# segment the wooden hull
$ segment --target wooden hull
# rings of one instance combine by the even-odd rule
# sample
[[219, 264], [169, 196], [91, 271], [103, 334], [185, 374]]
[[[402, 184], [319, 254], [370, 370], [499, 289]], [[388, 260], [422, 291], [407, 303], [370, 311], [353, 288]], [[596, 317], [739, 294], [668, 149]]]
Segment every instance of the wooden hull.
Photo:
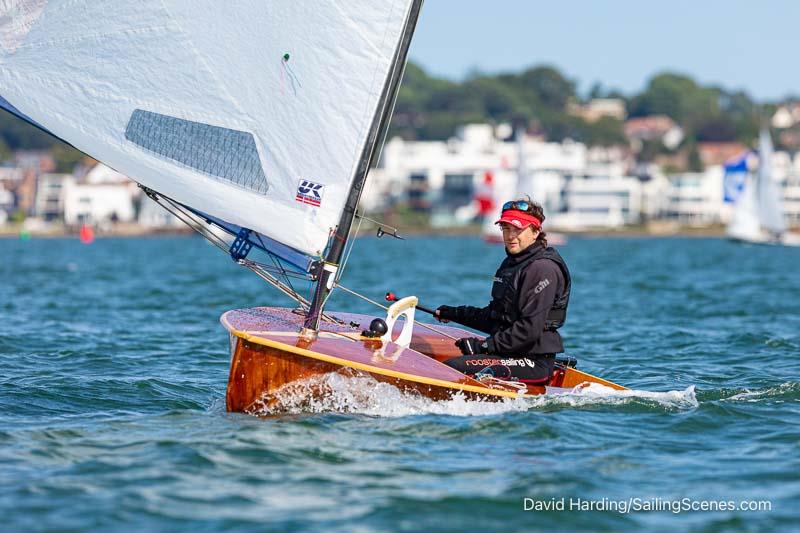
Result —
[[[220, 320], [230, 334], [232, 359], [226, 398], [227, 410], [241, 412], [262, 412], [273, 407], [289, 386], [334, 372], [369, 375], [379, 381], [389, 383], [405, 391], [413, 391], [435, 400], [446, 400], [459, 393], [468, 398], [496, 400], [519, 397], [520, 393], [507, 387], [492, 388], [445, 365], [440, 362], [460, 354], [449, 337], [416, 326], [410, 347], [402, 349], [393, 344], [384, 345], [380, 340], [363, 338], [360, 334], [374, 317], [345, 313], [335, 313], [346, 325], [324, 323], [317, 338], [311, 342], [298, 335], [304, 317], [284, 308], [254, 308], [226, 312]], [[549, 387], [573, 388], [584, 383], [598, 383], [617, 389], [623, 387], [571, 368], [557, 368]], [[458, 337], [471, 335], [467, 331], [445, 326], [435, 326], [439, 331]], [[527, 395], [544, 394], [546, 387], [528, 387]], [[304, 389], [303, 394], [316, 394], [313, 390]]]

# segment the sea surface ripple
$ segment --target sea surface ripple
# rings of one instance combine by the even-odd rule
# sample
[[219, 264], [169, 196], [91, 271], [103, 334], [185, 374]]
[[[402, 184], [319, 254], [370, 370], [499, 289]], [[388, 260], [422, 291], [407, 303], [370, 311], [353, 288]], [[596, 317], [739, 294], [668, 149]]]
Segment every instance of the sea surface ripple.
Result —
[[[72, 239], [0, 240], [0, 514], [4, 530], [266, 530], [270, 529], [391, 530], [502, 528], [553, 529], [688, 528], [707, 531], [797, 528], [800, 514], [800, 249], [743, 246], [719, 239], [572, 238], [561, 250], [573, 271], [574, 291], [564, 335], [568, 352], [579, 359], [579, 368], [631, 387], [632, 392], [583, 391], [563, 396], [479, 404], [458, 398], [440, 404], [409, 395], [365, 377], [326, 377], [331, 396], [313, 405], [296, 405], [288, 415], [262, 418], [225, 412], [224, 398], [229, 366], [228, 339], [217, 319], [226, 309], [291, 303], [197, 237], [133, 239], [100, 239], [88, 247]], [[405, 240], [360, 238], [350, 259], [342, 283], [377, 300], [387, 291], [418, 295], [423, 305], [485, 304], [503, 248], [466, 237], [416, 237]], [[643, 502], [768, 501], [771, 511], [697, 511], [667, 508], [655, 511], [568, 510], [579, 501], [609, 506], [638, 499]], [[339, 292], [328, 308], [378, 315], [368, 304]], [[525, 505], [565, 502], [567, 510], [524, 511]]]

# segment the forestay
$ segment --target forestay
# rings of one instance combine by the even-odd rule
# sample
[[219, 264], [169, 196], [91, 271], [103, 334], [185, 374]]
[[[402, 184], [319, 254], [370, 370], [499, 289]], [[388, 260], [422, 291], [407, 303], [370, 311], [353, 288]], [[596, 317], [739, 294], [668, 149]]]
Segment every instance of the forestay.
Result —
[[259, 0], [188, 0], [116, 2], [94, 0], [3, 0], [0, 4], [0, 103], [151, 189], [208, 215], [258, 232], [311, 256], [320, 256], [341, 214], [373, 121], [382, 110], [381, 96], [412, 4], [411, 0], [349, 0], [342, 2]]

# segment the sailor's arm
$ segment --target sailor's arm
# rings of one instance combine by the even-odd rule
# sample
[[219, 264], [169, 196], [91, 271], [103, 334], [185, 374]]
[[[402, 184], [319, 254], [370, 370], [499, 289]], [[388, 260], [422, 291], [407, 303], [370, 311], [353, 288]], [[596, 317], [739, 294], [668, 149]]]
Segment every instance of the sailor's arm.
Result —
[[460, 306], [456, 307], [446, 306], [440, 306], [436, 311], [436, 318], [442, 321], [452, 321], [470, 328], [478, 330], [488, 334], [492, 330], [493, 323], [489, 306], [481, 308], [470, 306]]

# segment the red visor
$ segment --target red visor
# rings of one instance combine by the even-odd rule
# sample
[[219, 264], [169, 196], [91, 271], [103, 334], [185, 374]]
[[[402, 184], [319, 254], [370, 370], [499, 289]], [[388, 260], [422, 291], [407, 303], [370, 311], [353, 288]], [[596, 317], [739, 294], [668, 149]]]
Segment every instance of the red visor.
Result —
[[503, 212], [501, 218], [495, 222], [495, 224], [508, 223], [519, 229], [523, 229], [533, 224], [537, 229], [541, 227], [541, 221], [532, 215], [522, 211], [510, 209]]

